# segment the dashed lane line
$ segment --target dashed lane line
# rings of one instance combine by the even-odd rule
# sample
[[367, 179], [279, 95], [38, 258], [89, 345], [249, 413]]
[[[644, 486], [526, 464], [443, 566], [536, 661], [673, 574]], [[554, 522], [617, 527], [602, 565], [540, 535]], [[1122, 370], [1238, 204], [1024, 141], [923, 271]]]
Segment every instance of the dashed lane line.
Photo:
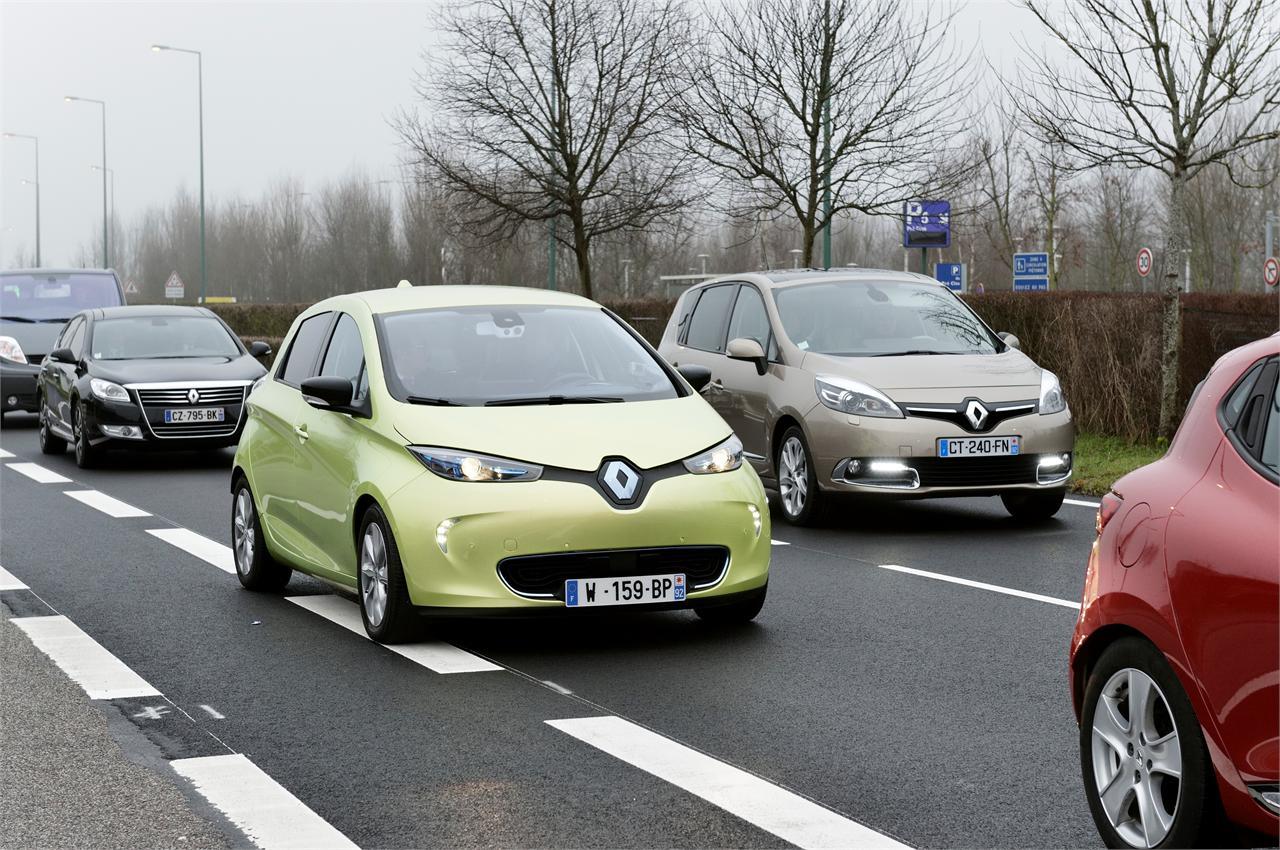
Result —
[[3, 449], [0, 449], [0, 459], [6, 459], [11, 458], [16, 456], [13, 453]]
[[546, 721], [550, 726], [707, 801], [753, 825], [801, 848], [902, 848], [906, 845], [800, 795], [620, 717], [604, 716]]
[[45, 484], [54, 483], [68, 483], [72, 480], [36, 463], [26, 462], [5, 464], [7, 468], [17, 472], [39, 483]]
[[[437, 673], [443, 674], [500, 671], [505, 668], [444, 642], [431, 641], [411, 644], [384, 645], [385, 648]], [[367, 639], [367, 634], [357, 605], [337, 595], [287, 596], [288, 601]]]
[[147, 529], [147, 533], [164, 541], [230, 574], [235, 574], [236, 570], [232, 551], [229, 547], [182, 527], [171, 528]]
[[1086, 500], [1069, 498], [1064, 498], [1064, 503], [1079, 506], [1087, 507], [1097, 509], [1100, 505], [1100, 503]]
[[776, 546], [783, 546], [792, 545], [788, 542], [775, 539], [771, 539], [771, 545]]
[[27, 589], [27, 585], [19, 580], [0, 565], [0, 591], [23, 590]]
[[46, 655], [88, 694], [89, 698], [107, 700], [131, 697], [157, 696], [161, 693], [63, 615], [54, 616], [16, 617], [10, 621], [25, 632], [34, 645]]
[[64, 494], [82, 503], [114, 518], [149, 517], [150, 513], [141, 509], [96, 490], [84, 490], [76, 491], [66, 490]]
[[945, 582], [1050, 604], [1077, 610], [1081, 607], [1078, 602], [962, 578], [893, 564], [881, 564], [875, 565], [882, 569], [932, 579]]

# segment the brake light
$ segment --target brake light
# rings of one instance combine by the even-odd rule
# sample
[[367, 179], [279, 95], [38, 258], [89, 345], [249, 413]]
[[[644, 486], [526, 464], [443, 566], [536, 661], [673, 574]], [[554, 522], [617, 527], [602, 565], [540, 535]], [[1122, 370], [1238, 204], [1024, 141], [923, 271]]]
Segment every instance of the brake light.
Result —
[[1100, 536], [1108, 522], [1117, 512], [1122, 504], [1122, 497], [1113, 491], [1102, 497], [1097, 514], [1095, 524], [1096, 534]]

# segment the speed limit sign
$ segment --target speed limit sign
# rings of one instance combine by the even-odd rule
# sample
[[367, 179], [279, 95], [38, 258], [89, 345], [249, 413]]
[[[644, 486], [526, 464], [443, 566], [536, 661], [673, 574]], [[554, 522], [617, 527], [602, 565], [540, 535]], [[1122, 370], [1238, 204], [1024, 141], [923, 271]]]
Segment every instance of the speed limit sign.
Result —
[[1264, 280], [1267, 286], [1273, 287], [1280, 283], [1280, 260], [1276, 257], [1269, 257], [1264, 264]]
[[1153, 258], [1151, 250], [1146, 247], [1142, 247], [1137, 254], [1137, 270], [1139, 275], [1144, 278], [1148, 276], [1152, 268]]

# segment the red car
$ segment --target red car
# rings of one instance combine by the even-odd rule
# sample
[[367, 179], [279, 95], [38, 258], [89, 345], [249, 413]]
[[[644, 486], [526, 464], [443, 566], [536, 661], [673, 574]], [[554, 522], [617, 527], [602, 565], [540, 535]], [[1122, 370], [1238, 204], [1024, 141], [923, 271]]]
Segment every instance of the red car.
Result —
[[1111, 847], [1221, 846], [1238, 841], [1274, 843], [1280, 830], [1280, 392], [1280, 337], [1279, 333], [1222, 356], [1198, 388], [1165, 458], [1121, 478], [1100, 505], [1096, 523], [1098, 536], [1089, 559], [1081, 609], [1069, 653], [1071, 692], [1080, 728], [1081, 767], [1090, 810], [1106, 844]]

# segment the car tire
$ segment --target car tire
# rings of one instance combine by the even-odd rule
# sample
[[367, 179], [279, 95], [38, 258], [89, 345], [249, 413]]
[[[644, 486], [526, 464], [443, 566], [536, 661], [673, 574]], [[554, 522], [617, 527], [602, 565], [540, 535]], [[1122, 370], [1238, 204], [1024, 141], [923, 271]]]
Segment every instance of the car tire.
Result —
[[67, 442], [53, 433], [50, 428], [48, 422], [49, 415], [42, 395], [38, 404], [39, 416], [39, 443], [42, 455], [60, 455], [65, 453], [67, 446]]
[[[1126, 637], [1108, 646], [1090, 672], [1084, 690], [1079, 739], [1082, 775], [1090, 811], [1104, 843], [1110, 848], [1228, 846], [1234, 838], [1224, 831], [1214, 776], [1199, 721], [1183, 688], [1163, 654], [1144, 638]], [[1146, 694], [1146, 707], [1138, 707], [1139, 722], [1134, 724], [1130, 703], [1133, 693]], [[1176, 784], [1160, 770], [1160, 762], [1177, 763], [1181, 777]], [[1148, 842], [1149, 829], [1164, 831], [1157, 841]], [[1138, 794], [1151, 802], [1139, 810]]]
[[1021, 492], [1002, 494], [1001, 499], [1008, 513], [1016, 519], [1024, 521], [1042, 521], [1051, 518], [1059, 511], [1066, 494], [1065, 488], [1052, 490], [1031, 492]]
[[711, 605], [695, 608], [696, 614], [705, 622], [715, 625], [736, 625], [745, 624], [755, 619], [762, 609], [767, 595], [767, 584], [759, 593], [745, 600], [719, 605]]
[[73, 447], [77, 466], [82, 469], [90, 469], [98, 465], [102, 451], [92, 445], [88, 436], [86, 422], [87, 416], [83, 402], [78, 399], [72, 406], [72, 421]]
[[819, 490], [814, 463], [802, 430], [797, 426], [792, 426], [786, 430], [779, 442], [775, 461], [781, 514], [788, 523], [803, 526], [816, 524], [822, 519], [825, 500]]
[[397, 545], [385, 515], [377, 505], [371, 505], [363, 515], [357, 540], [357, 565], [358, 595], [362, 618], [367, 634], [375, 641], [388, 644], [404, 642], [414, 637], [419, 625], [416, 612], [409, 598]]
[[232, 505], [232, 550], [237, 576], [244, 587], [254, 591], [274, 592], [285, 588], [291, 576], [292, 569], [273, 558], [266, 545], [253, 495], [246, 478], [240, 475], [233, 490]]

